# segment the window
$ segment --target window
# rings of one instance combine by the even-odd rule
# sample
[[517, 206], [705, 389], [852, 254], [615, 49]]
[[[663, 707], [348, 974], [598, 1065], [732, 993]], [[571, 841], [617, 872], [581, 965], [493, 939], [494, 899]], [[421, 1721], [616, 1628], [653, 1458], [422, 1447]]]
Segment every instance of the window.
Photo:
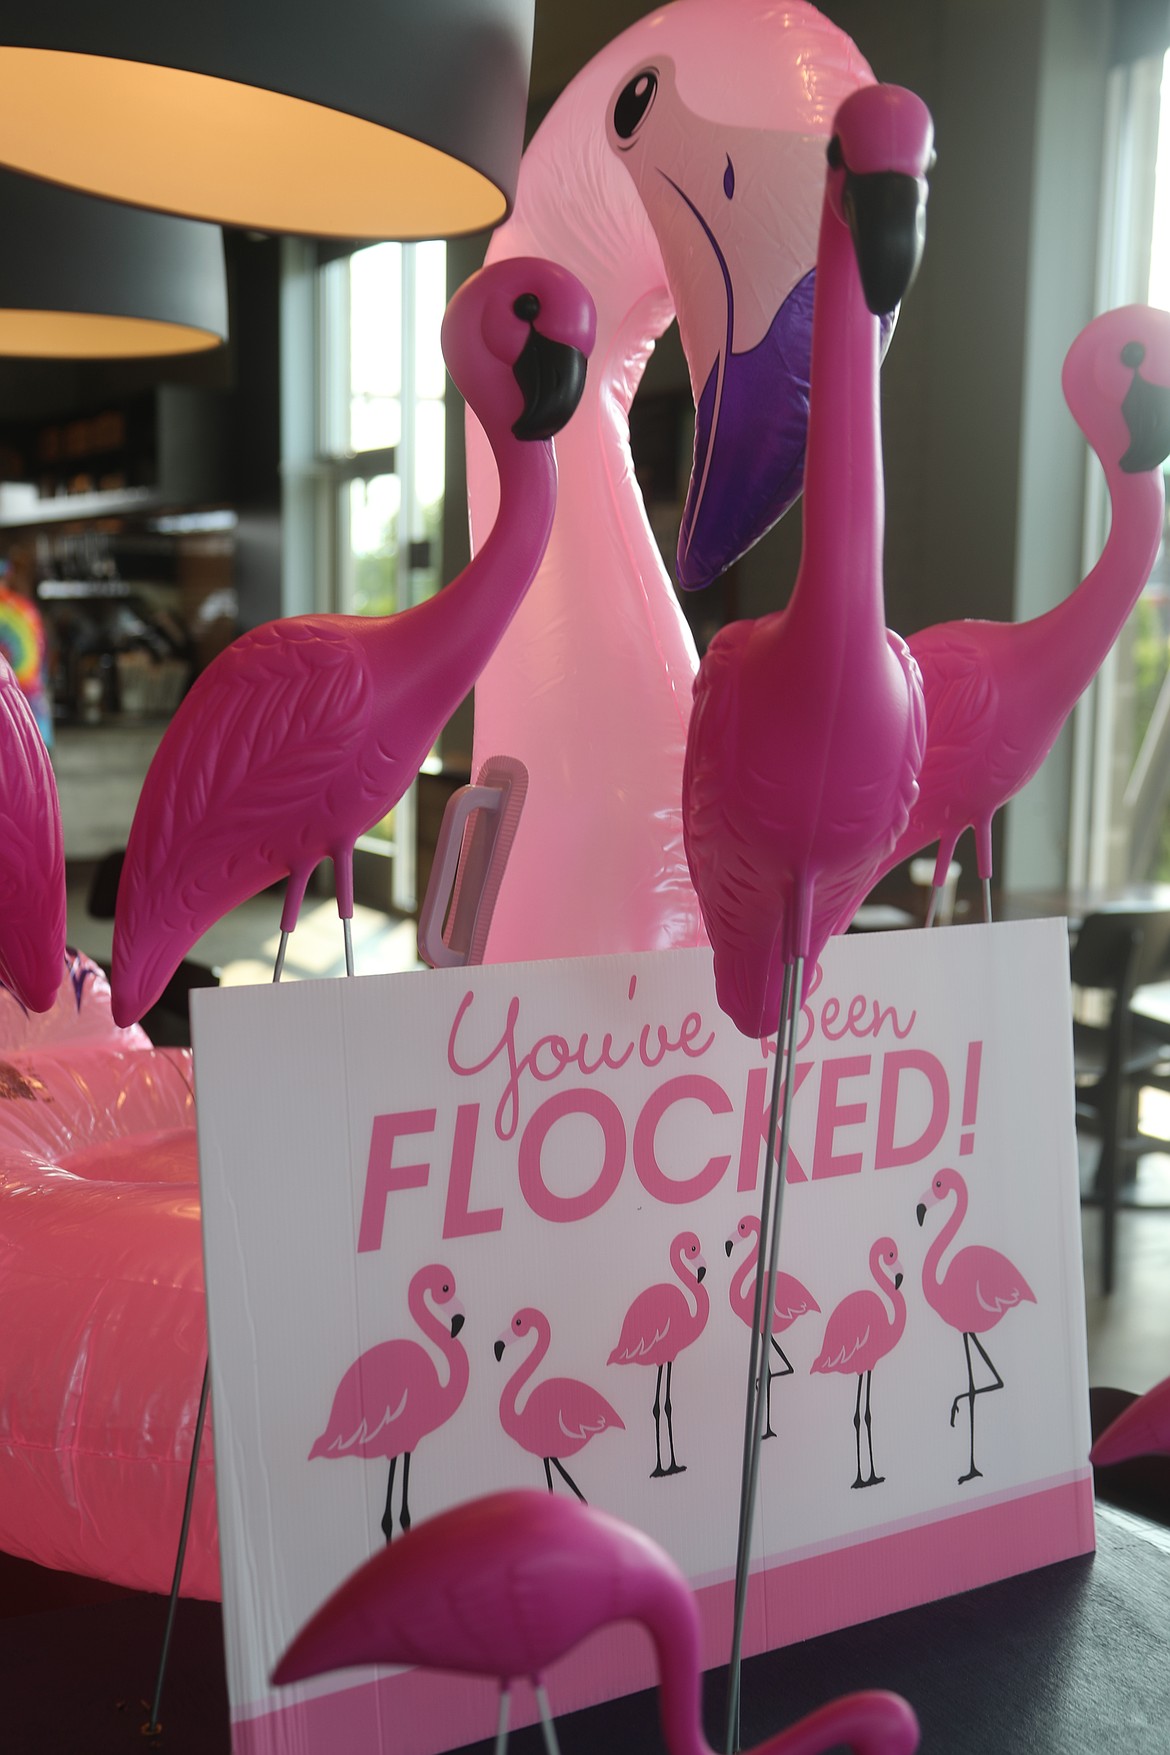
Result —
[[[363, 615], [390, 615], [435, 593], [441, 581], [445, 435], [445, 372], [439, 332], [446, 301], [446, 245], [441, 241], [409, 245], [383, 242], [317, 266], [312, 246], [292, 239], [286, 245], [282, 335], [285, 486], [286, 608], [290, 613], [311, 608]], [[354, 879], [372, 905], [415, 906], [415, 798], [413, 789], [361, 844]]]
[[[1070, 866], [1071, 883], [1107, 887], [1150, 881], [1170, 881], [1170, 552], [1165, 535], [1147, 585], [1095, 684], [1078, 709]], [[1107, 217], [1098, 278], [1098, 309], [1139, 301], [1170, 310], [1170, 56], [1157, 55], [1115, 69], [1111, 78], [1109, 124], [1110, 142], [1103, 209]], [[1099, 555], [1109, 526], [1108, 495], [1096, 464], [1088, 506], [1084, 550], [1086, 572]]]

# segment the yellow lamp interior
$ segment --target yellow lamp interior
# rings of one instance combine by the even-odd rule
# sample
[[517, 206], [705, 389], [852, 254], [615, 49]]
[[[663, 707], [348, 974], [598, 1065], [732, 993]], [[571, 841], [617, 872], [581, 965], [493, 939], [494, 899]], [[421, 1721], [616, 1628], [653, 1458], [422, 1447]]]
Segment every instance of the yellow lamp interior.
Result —
[[209, 331], [177, 324], [113, 315], [0, 308], [0, 356], [72, 359], [128, 358], [190, 353], [218, 346], [221, 338]]
[[507, 208], [503, 195], [485, 175], [431, 147], [378, 125], [268, 90], [143, 63], [36, 49], [4, 47], [0, 49], [0, 162], [70, 187], [186, 216], [272, 231], [326, 236], [423, 238], [475, 231], [497, 223]]

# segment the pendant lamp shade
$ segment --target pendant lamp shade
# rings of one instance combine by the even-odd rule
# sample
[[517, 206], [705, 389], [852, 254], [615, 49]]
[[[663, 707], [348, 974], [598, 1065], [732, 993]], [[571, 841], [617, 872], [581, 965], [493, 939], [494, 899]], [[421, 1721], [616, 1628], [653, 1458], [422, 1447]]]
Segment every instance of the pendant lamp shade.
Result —
[[227, 338], [227, 298], [222, 233], [218, 227], [124, 206], [0, 169], [0, 355], [45, 358], [120, 358], [197, 352], [218, 345]]
[[55, 182], [163, 211], [277, 232], [319, 236], [403, 239], [455, 235], [494, 225], [511, 210], [523, 141], [535, 0], [204, 0], [198, 5], [175, 0], [44, 0], [6, 9], [0, 27], [0, 161]]

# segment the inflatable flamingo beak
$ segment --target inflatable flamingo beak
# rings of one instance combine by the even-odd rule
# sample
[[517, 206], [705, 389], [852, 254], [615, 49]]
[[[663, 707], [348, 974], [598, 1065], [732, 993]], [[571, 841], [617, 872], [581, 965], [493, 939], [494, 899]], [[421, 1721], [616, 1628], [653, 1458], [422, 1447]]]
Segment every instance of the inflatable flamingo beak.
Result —
[[921, 260], [925, 238], [926, 181], [900, 172], [886, 171], [860, 174], [846, 171], [842, 204], [853, 241], [866, 305], [874, 315], [883, 316], [893, 312], [913, 282]]
[[524, 398], [524, 411], [512, 426], [513, 435], [520, 440], [549, 440], [563, 429], [579, 404], [586, 380], [586, 356], [580, 349], [542, 335], [533, 322], [522, 351], [513, 368], [513, 373]]
[[1127, 473], [1143, 473], [1159, 468], [1170, 452], [1170, 388], [1153, 383], [1142, 377], [1140, 369], [1146, 350], [1140, 342], [1131, 342], [1122, 350], [1122, 364], [1133, 367], [1133, 379], [1121, 405], [1121, 410], [1130, 438], [1130, 445], [1120, 460], [1120, 468]]

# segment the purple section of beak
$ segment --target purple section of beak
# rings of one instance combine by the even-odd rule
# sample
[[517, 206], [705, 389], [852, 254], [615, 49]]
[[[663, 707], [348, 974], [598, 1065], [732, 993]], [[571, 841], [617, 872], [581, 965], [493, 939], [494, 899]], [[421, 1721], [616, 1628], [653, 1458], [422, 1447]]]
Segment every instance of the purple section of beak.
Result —
[[677, 549], [677, 581], [689, 591], [707, 586], [760, 538], [790, 506], [801, 491], [808, 413], [809, 375], [815, 271], [810, 271], [795, 287], [779, 309], [765, 337], [751, 352], [730, 355], [720, 390], [717, 360], [701, 395], [697, 409], [694, 463]]

